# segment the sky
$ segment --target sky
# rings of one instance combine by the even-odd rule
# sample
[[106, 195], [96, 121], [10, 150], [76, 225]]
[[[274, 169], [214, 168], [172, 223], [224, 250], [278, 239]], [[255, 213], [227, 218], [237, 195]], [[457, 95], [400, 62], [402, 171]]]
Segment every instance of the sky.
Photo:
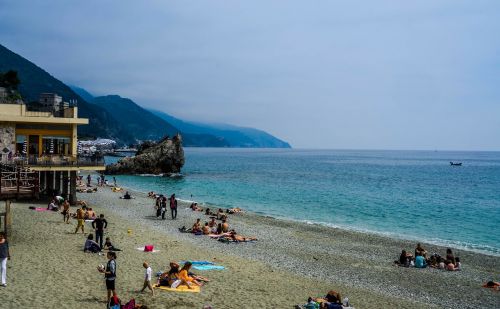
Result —
[[338, 1], [252, 0], [106, 1], [50, 1], [0, 0], [0, 43], [33, 62], [64, 82], [84, 88], [94, 95], [116, 94], [130, 98], [142, 106], [157, 109], [186, 120], [231, 124], [259, 128], [289, 142], [296, 148], [466, 150], [500, 150], [500, 1], [422, 0], [417, 1], [353, 0]]

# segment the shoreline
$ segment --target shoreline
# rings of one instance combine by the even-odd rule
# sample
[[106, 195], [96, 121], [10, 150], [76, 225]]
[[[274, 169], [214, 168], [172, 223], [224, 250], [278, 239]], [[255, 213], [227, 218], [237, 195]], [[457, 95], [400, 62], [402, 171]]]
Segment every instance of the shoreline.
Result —
[[[316, 222], [306, 219], [301, 220], [287, 217], [275, 216], [259, 212], [254, 212], [243, 209], [245, 213], [255, 216], [269, 218], [281, 221], [285, 221], [289, 224], [300, 224], [316, 226], [343, 231], [371, 235], [386, 238], [396, 241], [423, 243], [429, 246], [434, 246], [444, 248], [451, 248], [455, 250], [465, 251], [500, 258], [500, 250], [496, 248], [491, 248], [496, 251], [497, 249], [498, 253], [481, 249], [476, 249], [458, 244], [459, 241], [446, 240], [438, 238], [435, 240], [423, 238], [419, 238], [416, 236], [398, 236], [398, 234], [394, 232], [385, 232], [370, 230], [365, 230], [361, 228], [344, 226], [326, 222]], [[188, 203], [197, 202], [200, 207], [219, 208], [227, 209], [227, 205], [222, 207], [212, 203], [202, 202], [185, 198], [177, 198], [177, 200], [183, 203]], [[148, 193], [128, 187], [122, 187], [126, 190], [144, 195]], [[474, 246], [488, 246], [486, 245], [471, 244]], [[141, 176], [144, 177], [157, 177], [155, 176]]]
[[[78, 199], [86, 201], [98, 214], [103, 213], [109, 224], [106, 234], [122, 251], [118, 253], [118, 275], [117, 288], [118, 296], [125, 302], [134, 297], [138, 303], [145, 304], [152, 308], [202, 308], [206, 303], [216, 308], [292, 308], [296, 304], [304, 304], [309, 296], [320, 296], [332, 289], [341, 293], [356, 308], [497, 308], [500, 301], [500, 294], [480, 286], [486, 281], [500, 278], [500, 258], [466, 251], [455, 251], [462, 261], [463, 271], [449, 272], [430, 268], [424, 269], [397, 267], [393, 263], [403, 248], [412, 250], [416, 244], [411, 242], [315, 225], [290, 222], [250, 213], [229, 215], [229, 225], [244, 236], [255, 236], [260, 240], [250, 243], [224, 243], [201, 236], [179, 233], [178, 228], [184, 225], [190, 227], [197, 218], [208, 219], [204, 214], [188, 209], [189, 204], [179, 203], [178, 220], [158, 220], [154, 213], [154, 200], [137, 191], [129, 190], [136, 199], [124, 200], [119, 198], [123, 193], [113, 193], [109, 187], [100, 187], [96, 193], [78, 193]], [[44, 203], [15, 202], [13, 208], [14, 216], [13, 233], [10, 239], [12, 260], [8, 262], [8, 287], [2, 290], [5, 307], [35, 307], [104, 308], [105, 290], [102, 275], [96, 271], [96, 266], [105, 262], [105, 257], [83, 252], [82, 248], [87, 234], [73, 234], [76, 224], [74, 219], [70, 225], [63, 223], [60, 213], [30, 211], [29, 206], [47, 207]], [[165, 269], [169, 262], [191, 259], [215, 261], [227, 268], [222, 271], [197, 272], [211, 280], [199, 293], [171, 293], [158, 291], [153, 298], [147, 293], [139, 294], [144, 271], [141, 263], [146, 260], [153, 266], [153, 273]], [[146, 244], [153, 244], [159, 252], [150, 254], [135, 249]], [[437, 251], [441, 253], [446, 248], [423, 244], [429, 252]], [[85, 231], [90, 232], [88, 223]]]
[[[398, 239], [367, 233], [363, 233], [335, 228], [283, 220], [248, 212], [229, 216], [230, 226], [236, 228], [237, 232], [247, 236], [255, 236], [260, 240], [256, 243], [232, 245], [218, 242], [189, 234], [179, 234], [177, 228], [184, 225], [190, 227], [197, 218], [202, 218], [202, 223], [207, 219], [204, 214], [187, 209], [189, 203], [179, 203], [179, 213], [181, 220], [156, 220], [153, 214], [154, 201], [145, 194], [129, 188], [136, 199], [132, 200], [133, 207], [119, 199], [120, 206], [109, 205], [107, 208], [126, 218], [145, 224], [156, 230], [166, 234], [174, 234], [176, 238], [207, 250], [216, 250], [228, 255], [260, 262], [279, 270], [313, 280], [329, 282], [352, 288], [361, 288], [387, 297], [391, 296], [402, 300], [435, 305], [439, 307], [454, 308], [477, 306], [488, 308], [488, 299], [492, 309], [495, 303], [494, 296], [486, 294], [479, 288], [482, 283], [500, 277], [500, 261], [498, 257], [465, 250], [454, 250], [456, 256], [460, 256], [465, 270], [453, 273], [432, 269], [406, 269], [392, 265], [403, 248], [412, 252], [416, 244], [414, 241]], [[447, 247], [423, 243], [429, 253], [438, 252], [443, 255]], [[96, 193], [94, 202], [98, 204], [118, 196], [106, 192], [108, 188], [104, 188], [102, 193], [107, 196], [101, 201], [102, 195]], [[464, 295], [471, 292], [473, 288], [481, 301], [464, 300]], [[408, 284], [418, 277], [422, 284], [414, 285]], [[444, 287], [452, 285], [454, 291], [449, 291]], [[354, 297], [349, 299], [356, 305]], [[403, 277], [408, 280], [402, 282]]]

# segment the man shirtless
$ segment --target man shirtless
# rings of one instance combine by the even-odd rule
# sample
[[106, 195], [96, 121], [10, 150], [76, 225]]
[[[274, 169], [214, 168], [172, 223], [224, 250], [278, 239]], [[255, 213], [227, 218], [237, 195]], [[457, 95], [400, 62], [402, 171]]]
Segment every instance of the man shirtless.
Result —
[[80, 207], [77, 211], [76, 216], [77, 222], [78, 220], [77, 226], [75, 230], [75, 234], [77, 233], [80, 227], [81, 227], [82, 231], [82, 235], [84, 233], [85, 215], [85, 210], [83, 205], [81, 209]]
[[70, 213], [69, 208], [70, 210], [70, 205], [68, 201], [66, 199], [62, 205], [62, 207], [63, 209], [61, 213], [63, 214], [63, 222], [67, 222], [65, 223], [69, 224]]

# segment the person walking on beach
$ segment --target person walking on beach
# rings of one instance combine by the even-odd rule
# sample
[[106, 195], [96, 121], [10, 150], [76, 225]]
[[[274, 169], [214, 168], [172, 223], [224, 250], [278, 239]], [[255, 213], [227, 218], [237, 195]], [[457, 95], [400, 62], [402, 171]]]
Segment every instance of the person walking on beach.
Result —
[[142, 290], [140, 291], [141, 293], [145, 290], [146, 286], [152, 292], [152, 296], [154, 296], [154, 291], [152, 285], [151, 286], [152, 269], [147, 262], [143, 262], [143, 267], [146, 269], [145, 272], [144, 284]]
[[113, 176], [114, 187], [118, 186], [117, 185], [117, 182], [115, 177]]
[[170, 198], [170, 203], [171, 213], [172, 219], [176, 219], [177, 213], [177, 201], [175, 197], [175, 194], [172, 194]]
[[75, 230], [75, 234], [77, 233], [80, 227], [81, 227], [82, 231], [82, 235], [84, 233], [85, 215], [85, 206], [83, 206], [77, 210], [76, 216], [77, 222], [77, 226]]
[[63, 216], [63, 222], [67, 222], [65, 223], [69, 224], [70, 213], [69, 208], [70, 210], [70, 205], [68, 201], [66, 199], [62, 205], [62, 209], [63, 208], [62, 212], [61, 212]]
[[0, 268], [1, 276], [1, 286], [6, 287], [7, 262], [7, 260], [10, 260], [10, 255], [9, 246], [7, 240], [6, 240], [4, 232], [0, 232], [0, 256], [1, 270]]
[[99, 272], [104, 273], [105, 277], [105, 281], [107, 290], [107, 304], [109, 305], [111, 299], [111, 295], [116, 296], [115, 284], [116, 276], [116, 259], [117, 257], [115, 252], [111, 251], [107, 253], [107, 255], [108, 261], [106, 266], [105, 269], [99, 268]]
[[104, 229], [107, 228], [107, 222], [103, 214], [100, 214], [99, 218], [97, 218], [92, 222], [92, 226], [95, 230], [95, 241], [99, 244], [101, 249], [103, 249], [103, 241]]
[[160, 209], [162, 220], [166, 220], [165, 219], [167, 208], [167, 198], [163, 196], [160, 200]]
[[87, 186], [90, 187], [91, 185], [91, 177], [90, 173], [87, 177]]

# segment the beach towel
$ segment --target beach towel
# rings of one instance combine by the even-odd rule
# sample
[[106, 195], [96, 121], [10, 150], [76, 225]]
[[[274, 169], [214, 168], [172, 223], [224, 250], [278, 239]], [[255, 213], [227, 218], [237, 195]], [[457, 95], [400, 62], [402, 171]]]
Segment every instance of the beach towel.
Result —
[[48, 211], [50, 210], [46, 208], [34, 207], [33, 208], [31, 207], [29, 208], [39, 212]]
[[122, 309], [134, 309], [136, 304], [135, 305], [135, 300], [133, 297], [129, 302], [122, 306]]
[[193, 265], [214, 265], [214, 263], [209, 261], [204, 260], [206, 261], [199, 260], [201, 261], [193, 260], [188, 260], [184, 261], [180, 261], [180, 264], [186, 264], [184, 263], [189, 262]]
[[224, 270], [225, 268], [224, 266], [216, 265], [194, 265], [193, 268], [197, 270]]
[[199, 286], [193, 286], [192, 289], [187, 289], [189, 288], [185, 285], [180, 285], [175, 289], [165, 286], [155, 286], [154, 288], [172, 292], [183, 292], [200, 293], [200, 291], [201, 291]]
[[[149, 252], [147, 251], [145, 251], [145, 247], [143, 246], [144, 247], [140, 247], [136, 248], [137, 250], [145, 252]], [[157, 250], [153, 248], [153, 249], [152, 251], [148, 251], [154, 253], [161, 251], [159, 250]]]

